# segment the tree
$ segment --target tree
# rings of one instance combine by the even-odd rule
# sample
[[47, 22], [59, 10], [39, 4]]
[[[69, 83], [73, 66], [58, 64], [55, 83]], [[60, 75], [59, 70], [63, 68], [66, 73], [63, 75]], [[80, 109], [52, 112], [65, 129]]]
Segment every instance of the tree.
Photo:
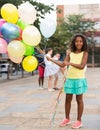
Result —
[[31, 3], [35, 8], [37, 11], [37, 19], [34, 24], [35, 26], [39, 28], [39, 23], [40, 23], [39, 19], [42, 18], [44, 18], [45, 14], [48, 13], [49, 13], [54, 10], [54, 5], [49, 6], [39, 2], [37, 2], [34, 0], [0, 0], [0, 9], [4, 4], [9, 3], [10, 3], [16, 6], [17, 7], [21, 4], [27, 1]]
[[[55, 33], [49, 40], [48, 46], [52, 46], [56, 52], [57, 51], [58, 51], [62, 53], [65, 53], [66, 49], [68, 48], [71, 41], [72, 36], [77, 33], [81, 33], [87, 36], [88, 34], [90, 35], [90, 39], [88, 39], [88, 42], [91, 43], [92, 39], [92, 33], [96, 31], [93, 29], [95, 28], [93, 28], [95, 24], [95, 22], [94, 22], [89, 19], [85, 20], [83, 15], [69, 15], [60, 22], [62, 24], [58, 25], [57, 29]], [[92, 32], [91, 31], [92, 29]]]

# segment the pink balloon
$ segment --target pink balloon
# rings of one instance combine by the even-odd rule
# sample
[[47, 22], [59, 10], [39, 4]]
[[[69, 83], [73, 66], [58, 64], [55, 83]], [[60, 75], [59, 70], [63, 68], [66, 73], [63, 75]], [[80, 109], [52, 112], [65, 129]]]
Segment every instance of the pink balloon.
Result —
[[0, 38], [0, 53], [7, 53], [7, 44], [6, 40], [5, 40], [2, 38]]
[[[4, 19], [0, 19], [0, 29], [2, 26], [6, 21]], [[0, 33], [1, 38], [2, 36], [1, 31]]]
[[0, 27], [5, 23], [7, 22], [3, 19], [0, 19]]
[[3, 37], [1, 33], [0, 31], [0, 37]]

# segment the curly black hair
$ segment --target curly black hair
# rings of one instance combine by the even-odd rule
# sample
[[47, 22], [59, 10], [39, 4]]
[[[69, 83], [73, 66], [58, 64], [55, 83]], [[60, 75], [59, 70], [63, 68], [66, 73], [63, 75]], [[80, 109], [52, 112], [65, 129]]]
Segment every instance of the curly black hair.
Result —
[[87, 53], [88, 49], [87, 42], [85, 36], [82, 34], [77, 34], [73, 36], [70, 46], [70, 50], [73, 52], [77, 51], [76, 50], [75, 42], [77, 37], [81, 37], [83, 41], [83, 44], [82, 51], [86, 51]]

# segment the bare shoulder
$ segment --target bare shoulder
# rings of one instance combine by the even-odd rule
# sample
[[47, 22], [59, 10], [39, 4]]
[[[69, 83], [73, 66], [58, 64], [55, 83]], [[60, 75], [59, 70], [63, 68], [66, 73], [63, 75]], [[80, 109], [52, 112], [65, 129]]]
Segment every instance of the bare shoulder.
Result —
[[84, 51], [84, 56], [88, 56], [88, 52]]
[[83, 55], [83, 60], [86, 60], [87, 62], [88, 56], [88, 52], [85, 51]]

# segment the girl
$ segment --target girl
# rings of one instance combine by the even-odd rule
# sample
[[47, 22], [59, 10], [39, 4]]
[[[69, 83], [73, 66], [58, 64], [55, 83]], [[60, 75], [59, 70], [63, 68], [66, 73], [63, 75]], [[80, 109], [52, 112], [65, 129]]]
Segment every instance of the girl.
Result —
[[39, 79], [38, 80], [40, 89], [44, 88], [43, 87], [44, 81], [44, 73], [45, 67], [44, 56], [45, 55], [41, 54], [39, 60], [38, 70], [39, 72]]
[[57, 73], [59, 69], [57, 69], [57, 67], [50, 61], [48, 61], [46, 57], [47, 57], [51, 58], [53, 51], [51, 48], [47, 48], [49, 49], [46, 49], [46, 54], [44, 59], [46, 67], [45, 66], [44, 76], [49, 78], [48, 81], [48, 91], [52, 92], [56, 90], [52, 88], [52, 85], [53, 75]]
[[40, 50], [35, 49], [35, 55], [38, 60], [38, 68], [39, 76], [38, 80], [39, 88], [42, 89], [43, 89], [44, 81], [44, 73], [45, 67], [44, 56], [44, 52], [40, 52]]
[[[54, 79], [55, 77], [54, 82], [53, 90], [54, 88], [54, 90], [58, 90], [60, 89], [56, 86], [58, 85], [59, 73], [60, 67], [58, 65], [54, 64], [55, 69], [58, 70], [57, 73], [54, 74]], [[58, 53], [56, 53], [53, 57], [54, 60], [59, 60], [60, 58], [60, 54]]]
[[65, 126], [71, 123], [70, 116], [71, 102], [74, 94], [76, 95], [77, 107], [77, 120], [72, 124], [72, 128], [78, 128], [82, 127], [82, 122], [81, 118], [83, 113], [83, 109], [84, 105], [83, 100], [83, 92], [84, 94], [87, 90], [87, 83], [86, 81], [84, 68], [87, 62], [88, 56], [87, 48], [87, 44], [86, 40], [84, 36], [80, 34], [78, 34], [74, 36], [71, 43], [70, 48], [71, 51], [69, 55], [67, 55], [64, 61], [65, 62], [56, 61], [50, 58], [48, 58], [46, 59], [50, 60], [58, 65], [62, 67], [67, 66], [65, 65], [69, 66], [68, 68], [67, 77], [66, 81], [64, 85], [64, 92], [66, 93], [65, 106], [65, 118], [60, 124], [60, 126]]

